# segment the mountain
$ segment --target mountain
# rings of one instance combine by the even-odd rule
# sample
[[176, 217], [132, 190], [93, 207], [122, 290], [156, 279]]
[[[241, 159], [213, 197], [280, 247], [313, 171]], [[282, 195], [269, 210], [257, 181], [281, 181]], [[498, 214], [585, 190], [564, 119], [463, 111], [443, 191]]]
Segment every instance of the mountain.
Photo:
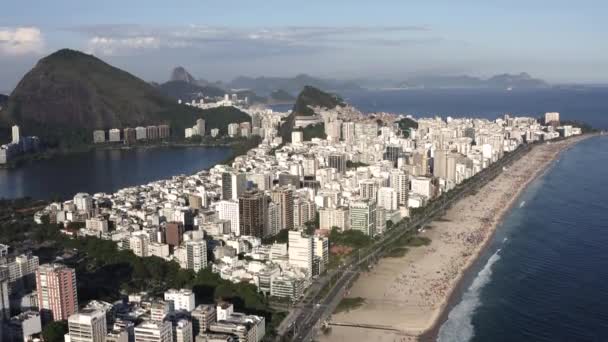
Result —
[[227, 84], [227, 87], [234, 89], [248, 89], [258, 94], [265, 95], [271, 94], [274, 91], [281, 89], [289, 93], [297, 93], [306, 86], [311, 86], [322, 89], [326, 89], [332, 91], [357, 90], [362, 89], [356, 84], [349, 81], [342, 81], [316, 78], [305, 74], [301, 74], [291, 78], [269, 77], [260, 77], [254, 78], [241, 76], [236, 78]]
[[454, 76], [421, 76], [413, 77], [399, 85], [402, 87], [419, 88], [483, 88], [496, 89], [519, 88], [527, 89], [534, 88], [544, 88], [550, 86], [544, 81], [539, 79], [533, 78], [527, 73], [514, 74], [507, 74], [496, 75], [487, 79], [483, 79], [466, 75]]
[[[293, 107], [292, 111], [281, 126], [279, 130], [284, 142], [291, 141], [291, 133], [294, 129], [295, 119], [298, 116], [312, 116], [316, 114], [314, 110], [310, 107], [321, 107], [327, 109], [332, 109], [338, 106], [345, 106], [344, 102], [339, 96], [322, 91], [319, 89], [312, 86], [305, 86], [299, 94]], [[305, 138], [320, 137], [324, 134], [323, 123], [305, 128]], [[306, 130], [315, 133], [306, 134]]]
[[128, 73], [112, 66], [93, 56], [64, 48], [40, 60], [31, 71], [26, 74], [11, 94], [7, 107], [0, 115], [0, 122], [3, 127], [16, 123], [20, 125], [24, 134], [39, 136], [44, 143], [50, 146], [69, 147], [91, 142], [91, 132], [96, 129], [120, 128], [147, 125], [169, 124], [173, 132], [180, 135], [184, 128], [192, 126], [197, 118], [201, 117], [201, 110], [182, 105], [162, 94], [159, 89]]
[[227, 128], [228, 124], [233, 123], [251, 122], [251, 116], [241, 111], [234, 107], [218, 107], [211, 109], [206, 109], [201, 111], [201, 116], [205, 121], [205, 127], [208, 132], [214, 128], [218, 128], [220, 131], [220, 135], [227, 135]]
[[6, 95], [0, 94], [0, 111], [5, 107], [8, 102], [8, 96]]
[[505, 74], [496, 75], [492, 77], [485, 81], [488, 87], [501, 88], [545, 88], [549, 86], [545, 81], [531, 77], [528, 73], [523, 72], [517, 75]]
[[175, 68], [174, 68], [171, 74], [170, 80], [168, 81], [182, 81], [191, 84], [195, 84], [197, 83], [196, 79], [183, 67], [179, 66]]
[[269, 96], [269, 102], [272, 103], [290, 103], [295, 102], [296, 98], [286, 91], [281, 89], [272, 92]]
[[299, 116], [311, 116], [316, 114], [311, 107], [321, 107], [327, 109], [332, 109], [338, 106], [345, 106], [344, 101], [339, 96], [325, 92], [312, 86], [305, 86], [303, 90], [299, 94], [293, 107], [292, 114]]
[[189, 83], [185, 81], [170, 81], [159, 85], [160, 91], [167, 96], [177, 100], [181, 100], [185, 102], [189, 102], [193, 100], [197, 100], [204, 97], [223, 97], [226, 91], [217, 87], [211, 86], [201, 86], [194, 83]]

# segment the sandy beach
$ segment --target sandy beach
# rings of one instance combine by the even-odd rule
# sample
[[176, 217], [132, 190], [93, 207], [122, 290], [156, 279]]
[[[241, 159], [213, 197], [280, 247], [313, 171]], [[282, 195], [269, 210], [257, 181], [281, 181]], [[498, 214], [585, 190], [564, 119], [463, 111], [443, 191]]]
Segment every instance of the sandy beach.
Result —
[[384, 258], [369, 272], [361, 274], [349, 293], [348, 297], [361, 297], [365, 299], [363, 306], [354, 310], [333, 315], [332, 321], [351, 324], [363, 324], [391, 328], [399, 331], [364, 328], [332, 327], [330, 333], [319, 337], [319, 341], [418, 341], [421, 335], [428, 336], [428, 332], [436, 329], [448, 305], [450, 298], [466, 271], [481, 254], [504, 216], [513, 205], [518, 205], [517, 198], [530, 182], [545, 171], [562, 151], [587, 137], [577, 137], [566, 140], [537, 146], [473, 195], [463, 198], [451, 207], [442, 219], [433, 222], [421, 235], [430, 238], [433, 242], [428, 246], [411, 248], [405, 256], [397, 258]]

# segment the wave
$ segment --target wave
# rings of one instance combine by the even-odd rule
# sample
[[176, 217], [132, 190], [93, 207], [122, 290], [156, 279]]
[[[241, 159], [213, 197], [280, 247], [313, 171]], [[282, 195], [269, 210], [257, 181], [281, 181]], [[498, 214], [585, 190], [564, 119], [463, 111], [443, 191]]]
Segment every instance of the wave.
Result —
[[500, 248], [488, 259], [486, 264], [473, 281], [470, 286], [463, 295], [462, 299], [450, 312], [446, 321], [441, 327], [438, 334], [438, 341], [443, 342], [459, 342], [470, 341], [474, 335], [474, 327], [472, 323], [473, 315], [476, 309], [480, 306], [481, 302], [480, 297], [482, 288], [491, 281], [492, 267], [500, 258]]

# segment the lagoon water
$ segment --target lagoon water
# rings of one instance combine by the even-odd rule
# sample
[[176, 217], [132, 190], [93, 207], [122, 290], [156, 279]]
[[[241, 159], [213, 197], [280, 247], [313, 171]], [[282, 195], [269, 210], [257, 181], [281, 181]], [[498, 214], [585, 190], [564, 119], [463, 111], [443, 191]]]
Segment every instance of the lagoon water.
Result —
[[192, 174], [207, 168], [211, 167], [227, 158], [231, 152], [230, 148], [219, 147], [209, 148], [201, 147], [177, 148], [163, 147], [161, 148], [136, 148], [125, 150], [99, 150], [62, 156], [47, 160], [31, 162], [14, 169], [0, 169], [0, 198], [15, 198], [27, 196], [39, 199], [66, 199], [81, 191], [92, 193], [97, 192], [112, 192], [124, 187], [142, 184], [161, 179], [165, 179], [180, 174]]

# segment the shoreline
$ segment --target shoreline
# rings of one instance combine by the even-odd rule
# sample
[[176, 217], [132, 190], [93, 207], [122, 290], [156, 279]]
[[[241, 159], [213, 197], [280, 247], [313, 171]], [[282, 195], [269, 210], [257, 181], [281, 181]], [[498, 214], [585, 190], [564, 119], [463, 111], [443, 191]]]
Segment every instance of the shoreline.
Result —
[[[418, 341], [437, 341], [439, 330], [448, 318], [450, 311], [460, 300], [462, 296], [462, 292], [457, 290], [463, 289], [465, 278], [469, 275], [475, 265], [479, 262], [481, 257], [486, 253], [498, 229], [502, 224], [507, 215], [510, 213], [530, 184], [541, 178], [548, 172], [558, 159], [560, 155], [582, 141], [592, 137], [594, 135], [585, 135], [587, 136], [576, 137], [567, 145], [554, 154], [551, 159], [534, 172], [518, 189], [507, 205], [497, 215], [497, 221], [477, 252], [469, 261], [462, 271], [440, 309], [437, 316], [433, 320], [433, 324], [425, 331], [418, 336]], [[563, 140], [565, 143], [569, 140]]]
[[87, 145], [67, 150], [50, 149], [35, 153], [21, 155], [8, 163], [0, 165], [0, 169], [9, 170], [14, 170], [26, 165], [44, 160], [48, 160], [56, 158], [100, 151], [127, 151], [139, 149], [146, 150], [152, 149], [171, 148], [179, 149], [188, 148], [228, 148], [234, 151], [236, 147], [243, 143], [242, 140], [222, 143], [199, 143], [177, 142], [169, 142], [153, 144], [136, 144], [132, 145], [116, 144], [109, 144]]
[[[403, 257], [392, 259], [383, 259], [371, 272], [363, 274], [350, 290], [352, 296], [360, 296], [365, 298], [364, 293], [371, 294], [366, 288], [387, 286], [383, 284], [390, 281], [394, 286], [384, 294], [384, 298], [391, 298], [392, 303], [387, 303], [374, 292], [362, 307], [349, 312], [334, 315], [334, 321], [361, 324], [380, 325], [397, 329], [400, 333], [379, 331], [373, 332], [360, 328], [332, 327], [332, 332], [321, 341], [349, 341], [364, 333], [368, 340], [391, 341], [436, 341], [441, 325], [447, 320], [450, 311], [461, 299], [463, 292], [465, 279], [470, 275], [473, 268], [487, 251], [494, 236], [506, 216], [513, 208], [529, 185], [548, 171], [562, 153], [578, 143], [596, 135], [585, 135], [532, 147], [531, 151], [510, 165], [508, 169], [478, 190], [487, 192], [501, 182], [508, 184], [516, 182], [517, 178], [511, 179], [503, 174], [515, 167], [524, 168], [529, 167], [530, 158], [536, 162], [533, 172], [527, 174], [524, 180], [513, 188], [515, 190], [505, 202], [498, 202], [486, 209], [478, 220], [462, 220], [460, 229], [463, 225], [482, 224], [478, 230], [465, 228], [461, 230], [461, 234], [472, 231], [484, 233], [482, 240], [471, 250], [461, 246], [455, 248], [450, 238], [438, 237], [428, 248], [422, 247], [413, 248]], [[444, 217], [473, 215], [476, 211], [471, 207], [470, 212], [454, 214], [454, 207], [462, 207], [477, 198], [477, 193], [459, 200], [447, 211]], [[426, 273], [415, 264], [428, 263], [434, 256], [435, 262], [431, 267], [435, 272]], [[409, 315], [414, 322], [413, 327], [395, 319], [391, 316], [403, 316], [405, 321]], [[440, 287], [434, 292], [416, 293], [417, 288], [426, 286], [431, 288]], [[452, 256], [444, 256], [442, 249], [436, 248], [438, 244], [452, 251]], [[432, 221], [429, 225], [450, 226], [451, 219], [445, 224], [439, 220]], [[392, 273], [403, 273], [399, 278], [388, 274]], [[406, 278], [416, 278], [411, 285]], [[446, 268], [451, 272], [442, 278]], [[438, 235], [436, 230], [428, 235]], [[399, 295], [409, 289], [409, 293]], [[383, 306], [382, 311], [375, 306]], [[416, 294], [425, 298], [420, 300]], [[429, 297], [432, 304], [427, 304]], [[459, 222], [452, 224], [456, 227]]]

